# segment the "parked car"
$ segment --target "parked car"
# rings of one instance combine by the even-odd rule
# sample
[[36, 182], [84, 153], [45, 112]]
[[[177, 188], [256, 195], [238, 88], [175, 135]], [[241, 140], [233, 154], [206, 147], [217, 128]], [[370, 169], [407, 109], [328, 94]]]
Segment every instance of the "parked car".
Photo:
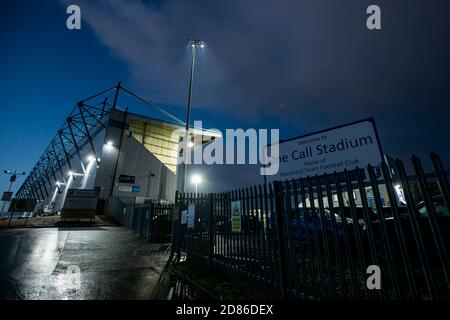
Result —
[[[423, 240], [424, 246], [430, 257], [437, 255], [437, 249], [432, 230], [428, 211], [425, 202], [422, 201], [416, 205], [413, 213], [418, 223], [419, 231]], [[449, 209], [445, 204], [443, 197], [439, 195], [432, 198], [432, 203], [436, 213], [436, 219], [442, 238], [445, 249], [450, 253], [450, 216]], [[406, 246], [410, 256], [415, 254], [417, 250], [416, 244], [410, 217], [411, 212], [402, 210], [399, 213], [399, 221], [404, 237]], [[389, 241], [389, 246], [394, 256], [399, 256], [400, 247], [396, 229], [394, 217], [385, 217], [384, 221]], [[387, 253], [382, 246], [382, 231], [379, 219], [372, 222], [375, 236], [379, 240], [378, 249], [379, 256], [386, 257]]]
[[[322, 214], [317, 207], [312, 214], [312, 208], [307, 208], [305, 216], [305, 211], [302, 207], [297, 210], [291, 208], [292, 233], [294, 240], [309, 241], [315, 241], [316, 233], [320, 240], [322, 240], [322, 234], [325, 230], [329, 239], [333, 239], [335, 233], [338, 240], [344, 240], [344, 222], [347, 229], [347, 234], [350, 239], [354, 237], [355, 234], [354, 229], [354, 224], [352, 219], [348, 217], [344, 217], [344, 220], [335, 208], [332, 213], [329, 209], [324, 208]], [[274, 235], [272, 217], [270, 215], [268, 224], [268, 228], [270, 235]], [[364, 221], [360, 219], [358, 223], [359, 230], [363, 233], [365, 229], [365, 225]], [[332, 214], [334, 215], [334, 221], [335, 225], [333, 228], [333, 221]], [[324, 220], [322, 224], [322, 215]]]
[[[345, 218], [352, 219], [353, 222], [353, 218], [352, 207], [346, 206], [343, 207], [335, 207], [334, 206], [333, 211], [336, 215], [341, 216], [341, 211]], [[363, 207], [354, 206], [353, 209], [354, 213], [358, 219], [360, 223], [365, 222], [366, 218], [365, 212]], [[367, 214], [370, 221], [378, 220], [378, 216], [374, 210], [370, 208], [367, 208]]]

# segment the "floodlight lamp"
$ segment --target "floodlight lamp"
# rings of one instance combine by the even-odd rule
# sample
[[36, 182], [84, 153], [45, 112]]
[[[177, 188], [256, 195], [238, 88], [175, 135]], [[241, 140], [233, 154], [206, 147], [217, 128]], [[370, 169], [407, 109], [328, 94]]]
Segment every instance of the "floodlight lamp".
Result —
[[202, 177], [201, 176], [196, 174], [197, 175], [193, 175], [192, 180], [193, 183], [197, 185], [197, 184], [201, 183], [202, 179]]

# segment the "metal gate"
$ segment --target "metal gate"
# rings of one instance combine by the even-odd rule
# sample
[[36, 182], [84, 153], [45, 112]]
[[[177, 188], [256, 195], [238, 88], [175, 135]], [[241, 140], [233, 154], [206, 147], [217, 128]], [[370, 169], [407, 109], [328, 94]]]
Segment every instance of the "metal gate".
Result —
[[174, 204], [156, 203], [150, 203], [138, 206], [131, 205], [127, 206], [117, 199], [108, 199], [108, 212], [120, 223], [126, 226], [141, 236], [150, 241], [155, 242], [170, 242], [172, 235], [172, 224], [173, 220]]

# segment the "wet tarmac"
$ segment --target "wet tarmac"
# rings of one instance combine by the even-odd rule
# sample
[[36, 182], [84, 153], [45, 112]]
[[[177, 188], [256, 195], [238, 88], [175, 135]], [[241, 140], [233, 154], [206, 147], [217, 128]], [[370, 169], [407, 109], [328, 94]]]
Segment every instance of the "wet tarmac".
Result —
[[77, 299], [149, 299], [163, 271], [169, 255], [168, 246], [164, 244], [151, 244], [127, 229], [120, 227], [100, 227], [96, 228], [44, 228], [12, 229], [0, 230], [0, 299], [56, 299], [60, 300]]

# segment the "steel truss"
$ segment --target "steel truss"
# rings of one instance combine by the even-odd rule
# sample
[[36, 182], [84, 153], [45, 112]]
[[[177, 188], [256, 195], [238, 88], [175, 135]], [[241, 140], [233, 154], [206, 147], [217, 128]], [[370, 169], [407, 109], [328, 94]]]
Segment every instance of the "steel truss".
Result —
[[[128, 95], [149, 106], [180, 124], [184, 126], [183, 122], [153, 103], [136, 95], [122, 86], [120, 82], [115, 86], [105, 90], [78, 102], [55, 135], [19, 189], [16, 194], [16, 198], [34, 198], [39, 200], [43, 200], [49, 197], [52, 193], [53, 186], [58, 182], [58, 175], [64, 180], [68, 173], [62, 171], [66, 164], [71, 171], [74, 161], [81, 161], [81, 165], [84, 171], [84, 165], [81, 158], [80, 150], [83, 145], [88, 144], [95, 159], [98, 165], [100, 161], [98, 151], [94, 147], [92, 134], [101, 127], [106, 128], [106, 123], [110, 112], [115, 109], [122, 110], [117, 104], [120, 90]], [[112, 103], [109, 103], [108, 98], [112, 98]]]

